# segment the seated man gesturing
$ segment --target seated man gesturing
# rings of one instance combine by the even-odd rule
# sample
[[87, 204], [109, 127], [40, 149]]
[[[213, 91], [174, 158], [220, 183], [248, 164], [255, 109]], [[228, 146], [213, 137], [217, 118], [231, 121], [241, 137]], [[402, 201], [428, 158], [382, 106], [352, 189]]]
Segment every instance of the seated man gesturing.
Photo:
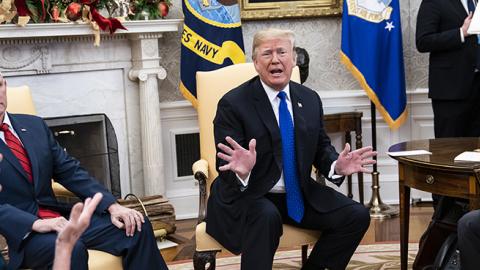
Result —
[[6, 81], [0, 73], [0, 152], [4, 159], [0, 164], [0, 184], [3, 190], [0, 194], [0, 232], [8, 241], [10, 260], [8, 269], [27, 268], [49, 268], [53, 265], [56, 237], [68, 222], [63, 215], [68, 215], [70, 210], [57, 202], [52, 189], [51, 179], [55, 180], [83, 200], [99, 192], [103, 196], [93, 216], [89, 227], [80, 237], [72, 250], [71, 269], [88, 269], [88, 248], [104, 251], [117, 256], [123, 256], [123, 269], [167, 269], [158, 249], [150, 223], [137, 211], [119, 205], [111, 194], [82, 168], [77, 160], [68, 155], [54, 138], [48, 127], [42, 119], [36, 116], [7, 113]]

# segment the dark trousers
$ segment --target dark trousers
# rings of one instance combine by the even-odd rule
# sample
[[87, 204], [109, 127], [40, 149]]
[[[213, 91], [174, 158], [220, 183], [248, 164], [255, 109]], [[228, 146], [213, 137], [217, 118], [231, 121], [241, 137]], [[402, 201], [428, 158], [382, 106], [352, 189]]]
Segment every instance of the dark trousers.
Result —
[[[470, 97], [466, 99], [452, 100], [446, 100], [432, 99], [432, 105], [434, 117], [434, 130], [436, 138], [455, 137], [480, 137], [480, 72], [477, 72], [474, 80], [472, 93]], [[456, 91], [453, 88], [452, 91]]]
[[461, 218], [458, 223], [457, 234], [458, 232], [458, 244], [460, 252], [462, 269], [467, 270], [474, 270], [479, 269], [480, 247], [480, 210], [476, 210], [468, 213]]
[[248, 270], [254, 269], [263, 270], [272, 270], [273, 257], [279, 243], [279, 239], [282, 234], [282, 223], [288, 224], [303, 228], [322, 231], [322, 235], [316, 243], [306, 263], [302, 269], [320, 269], [327, 268], [333, 270], [345, 269], [350, 259], [370, 224], [370, 218], [368, 210], [360, 204], [356, 203], [335, 210], [327, 213], [319, 213], [306, 202], [304, 217], [300, 224], [288, 217], [286, 205], [285, 194], [276, 194], [270, 193], [265, 197], [257, 199], [249, 208], [246, 220], [247, 228], [242, 247], [241, 270]]
[[[143, 224], [141, 232], [136, 231], [133, 237], [126, 237], [124, 229], [119, 229], [112, 224], [109, 215], [94, 215], [88, 228], [77, 242], [73, 250], [71, 260], [71, 269], [88, 269], [88, 256], [87, 249], [92, 249], [104, 251], [114, 255], [123, 257], [123, 269], [160, 269], [164, 270], [168, 269], [157, 247], [150, 222], [145, 217], [145, 223]], [[22, 264], [22, 268], [45, 269], [51, 268], [53, 263], [55, 248], [56, 232], [50, 233], [33, 233], [25, 240], [24, 247], [24, 259]]]

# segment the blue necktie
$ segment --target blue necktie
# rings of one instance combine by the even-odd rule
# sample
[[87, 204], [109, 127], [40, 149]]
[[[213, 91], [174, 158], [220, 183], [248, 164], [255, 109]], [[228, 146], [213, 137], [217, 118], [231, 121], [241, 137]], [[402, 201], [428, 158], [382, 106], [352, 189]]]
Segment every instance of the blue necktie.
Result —
[[473, 1], [474, 0], [467, 0], [467, 5], [469, 13], [470, 12], [474, 12], [475, 10], [475, 5]]
[[299, 179], [297, 171], [297, 168], [295, 152], [295, 139], [293, 121], [286, 102], [286, 93], [282, 91], [277, 95], [280, 99], [279, 112], [280, 134], [281, 132], [282, 144], [283, 170], [286, 192], [288, 215], [299, 224], [304, 215], [304, 206], [302, 194], [300, 190]]

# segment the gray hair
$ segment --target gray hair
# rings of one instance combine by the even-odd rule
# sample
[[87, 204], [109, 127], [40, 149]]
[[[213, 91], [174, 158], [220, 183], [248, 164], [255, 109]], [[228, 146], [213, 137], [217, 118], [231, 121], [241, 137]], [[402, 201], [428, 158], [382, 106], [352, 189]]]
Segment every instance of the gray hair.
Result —
[[274, 39], [281, 38], [288, 39], [293, 47], [291, 48], [295, 48], [295, 35], [293, 31], [289, 30], [280, 29], [274, 28], [268, 28], [270, 29], [262, 30], [258, 31], [254, 36], [253, 41], [252, 55], [252, 59], [255, 59], [257, 54], [257, 49], [264, 41]]

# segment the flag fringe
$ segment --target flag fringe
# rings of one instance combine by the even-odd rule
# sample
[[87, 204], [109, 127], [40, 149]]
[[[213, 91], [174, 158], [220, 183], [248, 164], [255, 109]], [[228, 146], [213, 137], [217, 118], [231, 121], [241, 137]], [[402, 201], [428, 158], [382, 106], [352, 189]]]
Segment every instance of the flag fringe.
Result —
[[340, 51], [340, 59], [341, 61], [357, 80], [365, 91], [370, 99], [375, 105], [377, 109], [383, 117], [385, 121], [391, 129], [396, 130], [406, 121], [408, 113], [406, 107], [400, 116], [395, 120], [393, 119], [378, 98], [375, 92], [371, 89], [362, 73], [361, 73], [351, 61], [347, 55], [342, 51]]
[[197, 109], [198, 105], [198, 101], [197, 100], [188, 89], [184, 86], [183, 82], [180, 82], [180, 86], [179, 87], [180, 91], [184, 97], [185, 99], [189, 100], [194, 108]]

